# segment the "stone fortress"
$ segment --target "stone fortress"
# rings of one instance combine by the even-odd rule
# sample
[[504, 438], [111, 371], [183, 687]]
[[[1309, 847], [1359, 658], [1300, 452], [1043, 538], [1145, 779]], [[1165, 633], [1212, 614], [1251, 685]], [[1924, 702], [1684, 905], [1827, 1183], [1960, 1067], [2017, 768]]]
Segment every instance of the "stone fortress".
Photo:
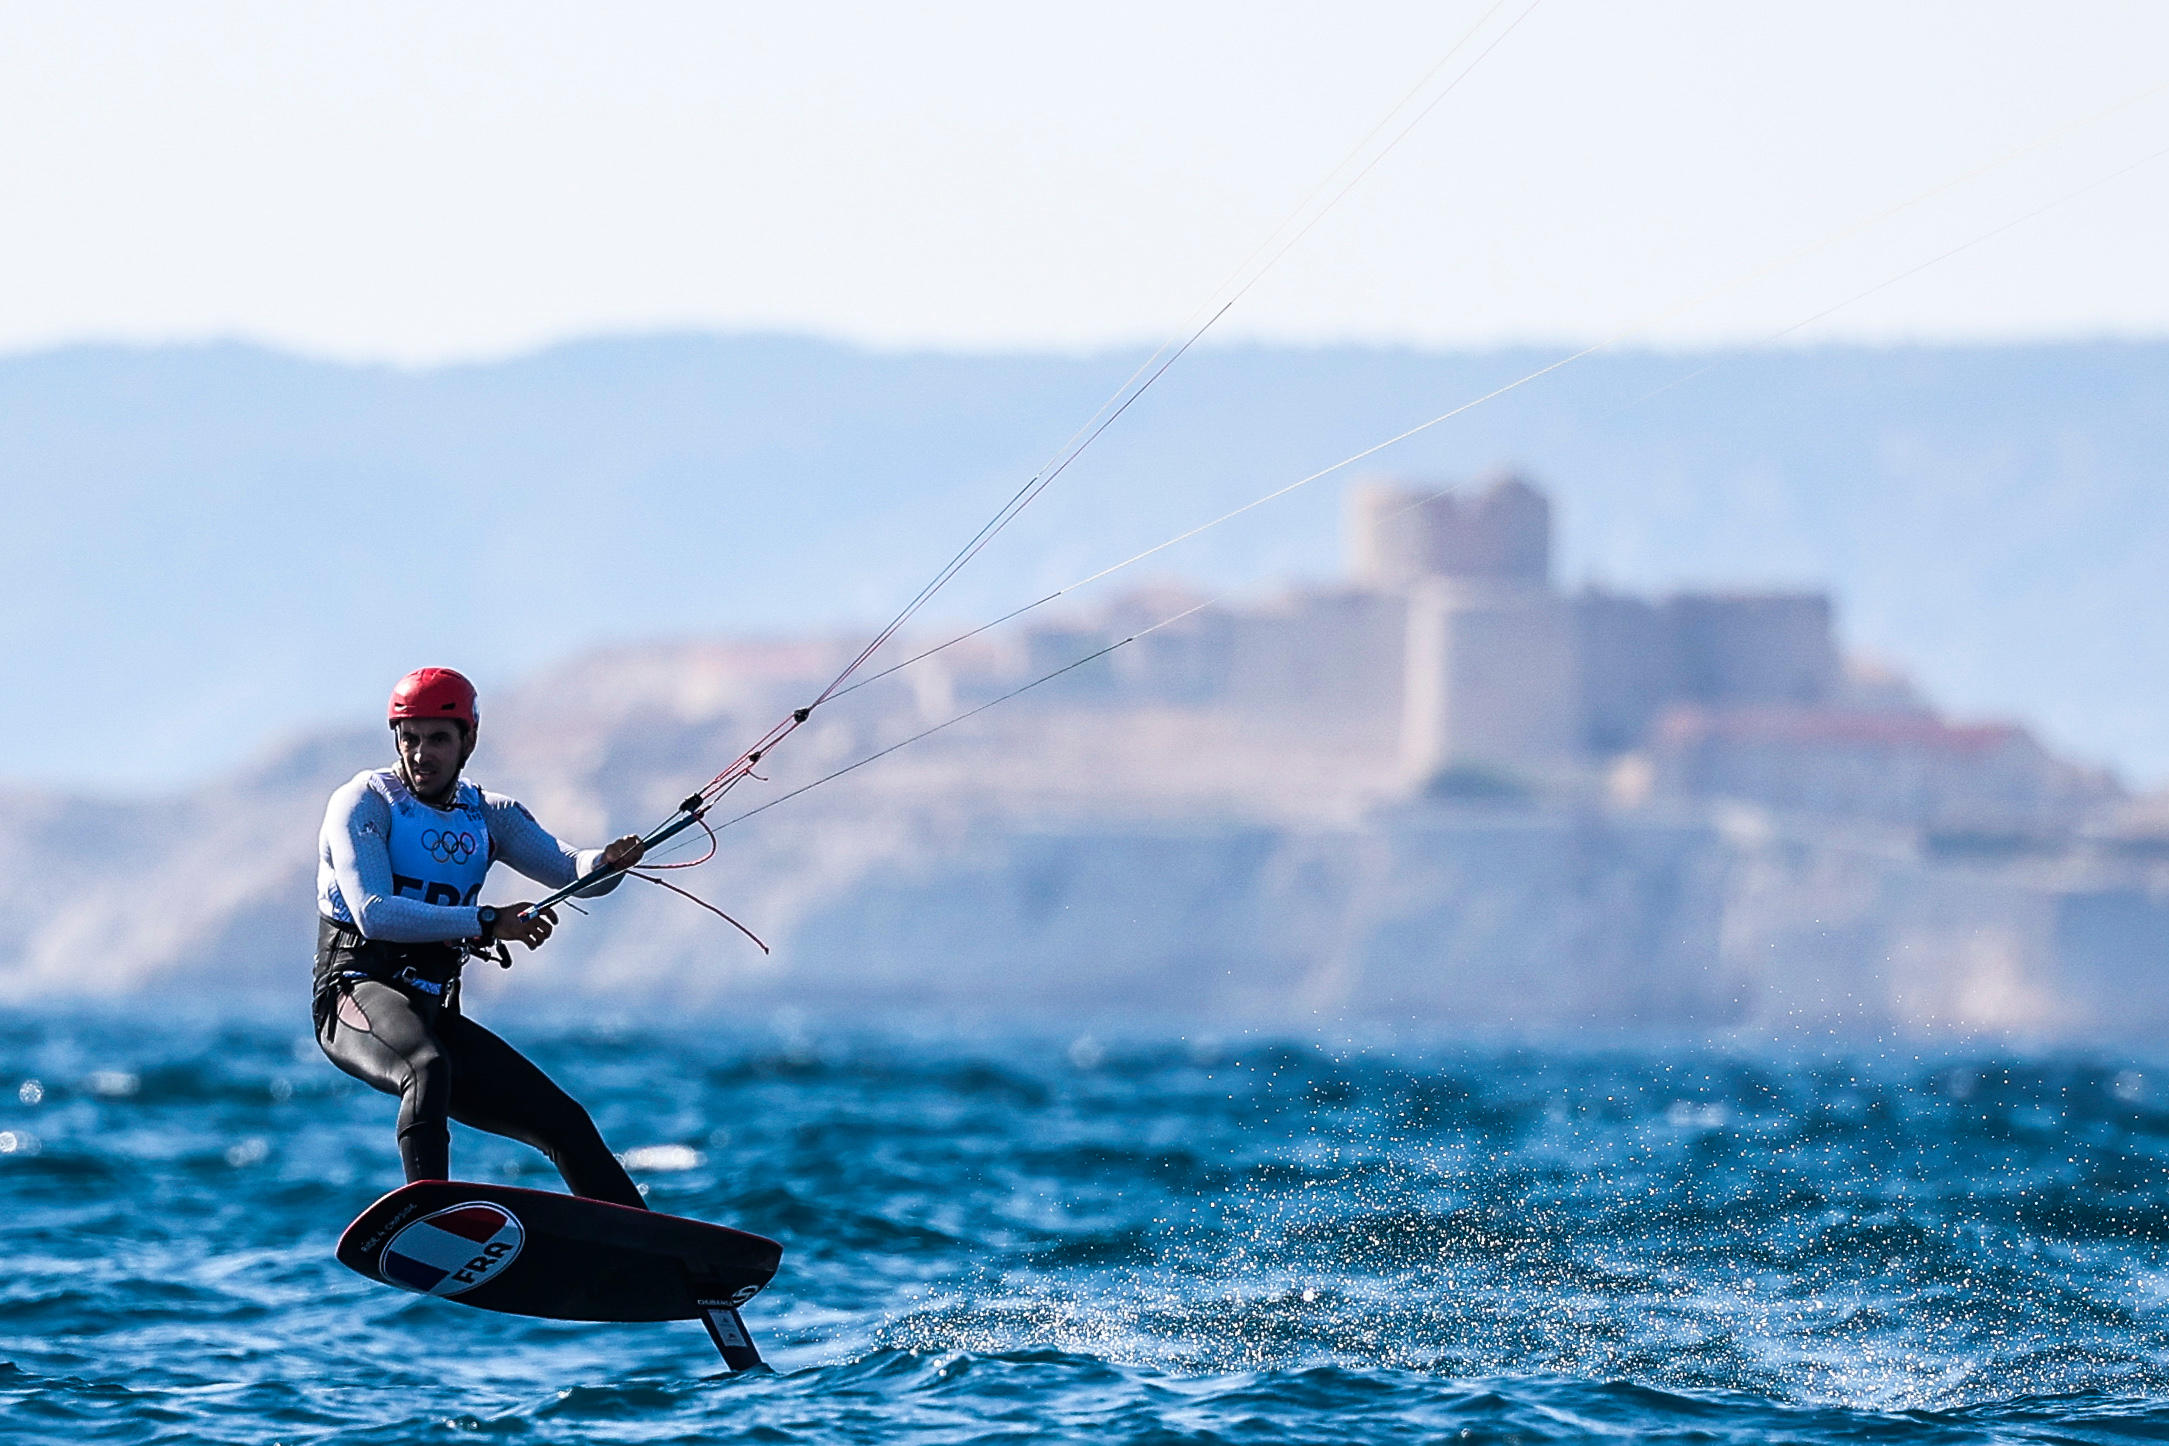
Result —
[[[1628, 802], [1652, 796], [1741, 800], [1778, 811], [1878, 821], [1947, 835], [2046, 836], [2072, 829], [2117, 796], [2108, 777], [2057, 759], [2015, 723], [1957, 724], [1944, 719], [1901, 678], [1842, 654], [1827, 595], [1802, 592], [1683, 592], [1653, 599], [1593, 588], [1567, 594], [1552, 581], [1550, 503], [1539, 489], [1509, 473], [1467, 490], [1422, 491], [1381, 481], [1357, 485], [1349, 495], [1351, 581], [1345, 586], [1294, 591], [1252, 608], [1211, 607], [1122, 648], [1097, 683], [1067, 687], [1065, 702], [1096, 689], [1100, 703], [1230, 709], [1341, 747], [1392, 755], [1405, 780], [1439, 798], [1481, 799], [1602, 787]], [[1168, 614], [1181, 599], [1146, 593], [1117, 604], [1098, 622], [1041, 628], [1030, 637], [1030, 667], [1044, 671]]]

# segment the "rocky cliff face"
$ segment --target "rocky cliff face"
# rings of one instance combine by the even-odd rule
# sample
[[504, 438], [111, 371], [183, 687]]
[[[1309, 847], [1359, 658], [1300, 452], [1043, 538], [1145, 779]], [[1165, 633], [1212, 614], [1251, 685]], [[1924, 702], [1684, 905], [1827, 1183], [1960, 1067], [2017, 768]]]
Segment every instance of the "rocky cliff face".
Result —
[[[658, 888], [629, 882], [508, 974], [478, 965], [470, 983], [476, 1007], [536, 999], [727, 1011], [804, 1007], [865, 1016], [1153, 1016], [1299, 1027], [1355, 1021], [1500, 1030], [1600, 1027], [1785, 1028], [1834, 1024], [2089, 1036], [2168, 1024], [2169, 856], [2142, 838], [1967, 848], [1884, 826], [1655, 799], [1630, 808], [1594, 791], [1458, 800], [1410, 794], [1392, 758], [1263, 717], [1199, 710], [1090, 707], [1053, 691], [994, 710], [722, 831], [716, 859], [677, 878], [759, 931], [775, 949], [766, 957], [716, 918]], [[187, 797], [99, 803], [30, 794], [0, 798], [0, 993], [16, 1001], [192, 988], [303, 996], [313, 938], [314, 839], [328, 791], [387, 754], [381, 734], [364, 730], [309, 740]], [[520, 796], [566, 838], [586, 844], [654, 821], [833, 670], [840, 643], [634, 648], [597, 656], [490, 703], [474, 777]], [[902, 675], [823, 709], [730, 804], [747, 809], [954, 715], [939, 682]], [[522, 897], [502, 874], [490, 894]]]

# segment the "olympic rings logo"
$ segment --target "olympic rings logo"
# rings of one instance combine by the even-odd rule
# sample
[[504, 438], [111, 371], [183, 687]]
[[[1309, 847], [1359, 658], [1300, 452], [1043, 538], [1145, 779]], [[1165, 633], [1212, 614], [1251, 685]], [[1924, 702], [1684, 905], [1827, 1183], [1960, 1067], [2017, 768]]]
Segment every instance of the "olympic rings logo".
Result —
[[423, 832], [419, 841], [436, 861], [454, 864], [463, 864], [473, 857], [478, 847], [476, 838], [470, 833], [431, 829]]

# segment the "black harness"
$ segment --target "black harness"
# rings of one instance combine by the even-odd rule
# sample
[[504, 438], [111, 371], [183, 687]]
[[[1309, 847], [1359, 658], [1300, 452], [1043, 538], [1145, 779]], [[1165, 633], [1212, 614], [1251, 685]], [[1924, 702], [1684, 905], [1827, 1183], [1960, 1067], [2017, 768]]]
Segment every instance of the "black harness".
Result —
[[460, 973], [469, 952], [461, 945], [447, 942], [397, 943], [366, 938], [357, 928], [320, 916], [312, 989], [313, 1012], [320, 1031], [339, 989], [363, 981], [375, 981], [397, 988], [427, 1003], [457, 1013]]

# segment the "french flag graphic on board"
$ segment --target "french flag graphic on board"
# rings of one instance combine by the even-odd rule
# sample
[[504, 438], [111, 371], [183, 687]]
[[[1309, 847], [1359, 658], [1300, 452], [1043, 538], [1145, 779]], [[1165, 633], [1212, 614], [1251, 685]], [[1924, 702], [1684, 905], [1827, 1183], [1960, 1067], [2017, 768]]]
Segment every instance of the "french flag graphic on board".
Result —
[[383, 1249], [378, 1272], [387, 1282], [424, 1294], [447, 1297], [459, 1295], [493, 1277], [516, 1258], [524, 1242], [524, 1228], [509, 1211], [494, 1203], [470, 1202], [433, 1213], [402, 1228]]

